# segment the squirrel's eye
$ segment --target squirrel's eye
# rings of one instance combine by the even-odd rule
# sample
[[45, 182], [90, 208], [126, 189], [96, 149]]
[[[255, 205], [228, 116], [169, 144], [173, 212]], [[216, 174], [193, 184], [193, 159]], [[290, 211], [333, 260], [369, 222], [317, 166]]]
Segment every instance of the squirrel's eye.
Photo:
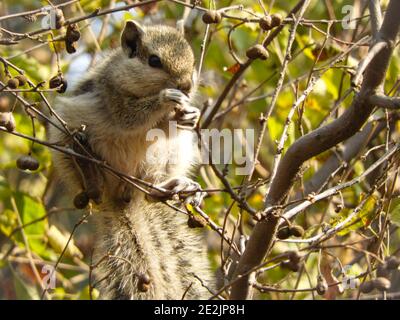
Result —
[[148, 62], [151, 67], [158, 68], [162, 68], [162, 63], [159, 57], [155, 55], [150, 55]]

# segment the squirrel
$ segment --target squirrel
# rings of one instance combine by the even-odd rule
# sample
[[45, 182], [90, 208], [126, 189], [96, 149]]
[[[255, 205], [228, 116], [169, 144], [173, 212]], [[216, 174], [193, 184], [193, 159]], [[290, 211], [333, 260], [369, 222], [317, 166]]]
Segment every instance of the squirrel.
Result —
[[[187, 216], [159, 201], [181, 192], [199, 190], [200, 185], [189, 178], [191, 170], [196, 163], [197, 154], [193, 130], [200, 117], [200, 110], [192, 105], [196, 91], [194, 52], [180, 31], [172, 27], [162, 25], [144, 26], [130, 19], [125, 25], [121, 35], [121, 46], [88, 71], [69, 95], [57, 98], [56, 107], [58, 114], [75, 133], [70, 136], [54, 127], [49, 128], [49, 139], [54, 144], [71, 147], [79, 153], [88, 152], [123, 174], [139, 178], [163, 189], [150, 189], [149, 196], [90, 161], [58, 152], [53, 152], [54, 169], [76, 195], [75, 200], [81, 207], [85, 207], [89, 198], [100, 211], [95, 216], [97, 237], [94, 262], [98, 261], [95, 271], [101, 299], [196, 299], [204, 299], [211, 296], [209, 289], [213, 287], [214, 278], [210, 269], [203, 237], [197, 230], [188, 227]], [[146, 136], [148, 131], [155, 128], [160, 129], [167, 134], [155, 141], [147, 141]], [[177, 134], [171, 135], [167, 132], [172, 120], [176, 126]], [[168, 157], [175, 152], [180, 153], [173, 164], [168, 161]], [[201, 195], [192, 192], [190, 200], [199, 203]], [[146, 155], [150, 147], [156, 160], [148, 161]]]

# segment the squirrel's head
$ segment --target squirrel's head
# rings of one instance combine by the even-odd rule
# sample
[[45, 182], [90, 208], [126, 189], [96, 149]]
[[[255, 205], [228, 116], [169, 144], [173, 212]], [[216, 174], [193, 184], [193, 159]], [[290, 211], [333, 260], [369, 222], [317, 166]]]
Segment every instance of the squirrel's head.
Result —
[[189, 94], [193, 86], [194, 60], [194, 56], [190, 46], [182, 34], [176, 29], [171, 27], [159, 25], [153, 26], [140, 26], [137, 22], [131, 21], [127, 21], [121, 37], [122, 58], [115, 64], [113, 71], [118, 78], [123, 80], [119, 82], [119, 86], [123, 91], [139, 97], [147, 96], [156, 93], [165, 88], [175, 88]]

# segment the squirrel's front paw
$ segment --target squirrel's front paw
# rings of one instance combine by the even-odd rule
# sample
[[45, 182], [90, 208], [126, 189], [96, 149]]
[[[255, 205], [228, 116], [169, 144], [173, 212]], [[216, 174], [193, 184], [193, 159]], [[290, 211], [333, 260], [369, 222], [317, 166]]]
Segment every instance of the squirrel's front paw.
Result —
[[200, 116], [200, 111], [198, 108], [190, 106], [186, 106], [184, 107], [176, 110], [173, 120], [177, 120], [177, 125], [179, 128], [186, 129], [191, 129], [195, 128], [199, 120]]
[[190, 203], [197, 207], [201, 202], [204, 197], [204, 193], [201, 190], [201, 186], [196, 182], [188, 178], [184, 177], [180, 177], [178, 178], [173, 178], [157, 186], [161, 189], [165, 190], [164, 192], [155, 189], [151, 190], [147, 198], [150, 200], [157, 201], [167, 200], [173, 198], [173, 196], [178, 195], [180, 200], [184, 200], [185, 203]]
[[171, 120], [177, 121], [177, 126], [183, 129], [193, 129], [197, 124], [199, 120], [200, 116], [200, 111], [198, 108], [190, 106], [190, 98], [185, 94], [181, 91], [176, 89], [165, 89], [161, 91], [160, 96], [162, 103], [172, 103], [175, 108], [175, 112]]
[[190, 100], [188, 96], [181, 91], [176, 89], [165, 89], [160, 92], [160, 99], [163, 104], [167, 103], [167, 104], [171, 103], [174, 105], [184, 106], [190, 103]]

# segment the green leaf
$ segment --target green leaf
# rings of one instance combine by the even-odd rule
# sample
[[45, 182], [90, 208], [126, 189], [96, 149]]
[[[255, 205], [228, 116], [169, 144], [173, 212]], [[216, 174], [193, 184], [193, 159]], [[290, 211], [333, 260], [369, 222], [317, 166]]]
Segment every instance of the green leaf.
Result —
[[[39, 220], [38, 219], [43, 217], [47, 213], [42, 203], [26, 194], [19, 192], [15, 192], [13, 196], [14, 196], [19, 214], [20, 214], [23, 225], [28, 224], [34, 221], [35, 222], [25, 227], [24, 231], [27, 237], [29, 245], [31, 250], [42, 257], [46, 259], [52, 259], [55, 257], [53, 251], [48, 249], [45, 242], [45, 233], [48, 228], [48, 224], [47, 219], [43, 219]], [[22, 239], [18, 233], [18, 238], [20, 243], [22, 243]]]
[[[16, 192], [14, 196], [16, 201], [17, 208], [21, 216], [22, 223], [25, 224], [32, 222], [32, 221], [42, 217], [47, 213], [43, 205], [43, 204], [33, 199], [29, 196], [20, 192]], [[30, 225], [24, 228], [26, 235], [43, 235], [46, 229], [45, 220], [41, 220]]]
[[13, 230], [17, 227], [18, 223], [17, 222], [17, 218], [15, 212], [9, 209], [5, 209], [0, 216], [0, 231], [7, 236], [9, 236]]
[[[80, 300], [90, 300], [89, 286], [85, 286], [80, 293], [80, 294], [78, 298]], [[93, 288], [92, 293], [92, 298], [93, 300], [97, 300], [99, 296], [99, 291], [97, 289]]]
[[268, 121], [268, 125], [269, 131], [271, 138], [271, 140], [278, 140], [282, 132], [282, 123], [275, 117], [271, 117], [266, 121]]
[[[377, 196], [371, 196], [366, 202], [365, 204], [358, 214], [355, 215], [346, 225], [342, 230], [337, 233], [339, 236], [343, 236], [349, 233], [349, 232], [357, 230], [370, 224], [372, 217], [375, 211], [375, 207], [377, 200]], [[349, 215], [353, 213], [353, 210], [345, 209], [340, 212], [338, 216], [332, 218], [330, 222], [332, 226], [334, 226], [346, 219]]]
[[400, 199], [396, 199], [392, 205], [392, 208], [390, 212], [390, 218], [393, 223], [397, 226], [400, 226]]

